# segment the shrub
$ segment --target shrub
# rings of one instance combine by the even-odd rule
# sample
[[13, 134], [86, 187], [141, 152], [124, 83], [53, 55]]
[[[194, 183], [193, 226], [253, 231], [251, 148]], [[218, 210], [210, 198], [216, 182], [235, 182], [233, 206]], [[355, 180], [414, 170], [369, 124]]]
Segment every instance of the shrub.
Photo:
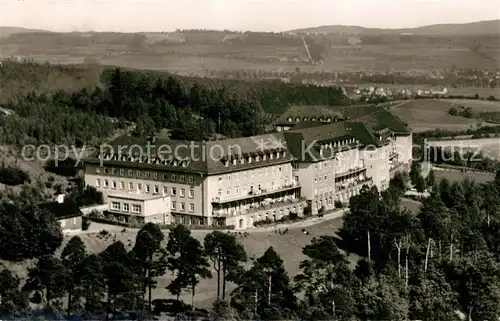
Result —
[[88, 218], [84, 217], [82, 219], [82, 230], [84, 231], [88, 230], [88, 229], [90, 226], [91, 222]]
[[298, 219], [298, 214], [296, 213], [291, 213], [288, 215], [288, 219], [294, 221]]
[[20, 185], [25, 183], [26, 182], [30, 183], [31, 181], [30, 177], [29, 177], [28, 173], [27, 173], [19, 168], [9, 167], [4, 167], [0, 168], [0, 183], [1, 183], [12, 186]]
[[341, 202], [337, 200], [337, 201], [334, 202], [334, 204], [335, 208], [339, 209], [343, 208], [343, 206], [342, 202]]

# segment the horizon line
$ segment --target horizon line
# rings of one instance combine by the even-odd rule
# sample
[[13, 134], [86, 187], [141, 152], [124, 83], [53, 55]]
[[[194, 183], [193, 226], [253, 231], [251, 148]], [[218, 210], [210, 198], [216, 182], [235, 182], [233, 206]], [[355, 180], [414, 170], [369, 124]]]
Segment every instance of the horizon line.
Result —
[[359, 25], [331, 24], [307, 27], [299, 27], [280, 31], [272, 30], [242, 30], [226, 28], [179, 28], [172, 30], [158, 30], [118, 31], [93, 29], [85, 30], [79, 30], [75, 29], [70, 31], [63, 31], [55, 29], [51, 29], [32, 27], [28, 27], [8, 25], [0, 25], [0, 28], [19, 28], [27, 30], [32, 30], [36, 32], [65, 33], [141, 33], [170, 33], [180, 31], [215, 31], [222, 32], [226, 31], [238, 33], [254, 32], [257, 33], [280, 33], [293, 32], [299, 30], [314, 29], [328, 27], [350, 27], [377, 30], [390, 30], [395, 31], [400, 30], [417, 29], [436, 26], [457, 25], [464, 25], [489, 22], [500, 22], [500, 19], [492, 19], [488, 20], [477, 20], [466, 22], [449, 22], [409, 27], [386, 28], [382, 27], [370, 27]]

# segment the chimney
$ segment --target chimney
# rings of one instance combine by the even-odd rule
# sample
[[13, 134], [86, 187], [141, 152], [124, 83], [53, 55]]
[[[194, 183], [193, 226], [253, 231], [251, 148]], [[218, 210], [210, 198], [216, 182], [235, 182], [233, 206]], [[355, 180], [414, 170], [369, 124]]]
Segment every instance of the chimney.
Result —
[[56, 198], [56, 201], [60, 204], [64, 203], [64, 201], [65, 195], [63, 194], [58, 194]]

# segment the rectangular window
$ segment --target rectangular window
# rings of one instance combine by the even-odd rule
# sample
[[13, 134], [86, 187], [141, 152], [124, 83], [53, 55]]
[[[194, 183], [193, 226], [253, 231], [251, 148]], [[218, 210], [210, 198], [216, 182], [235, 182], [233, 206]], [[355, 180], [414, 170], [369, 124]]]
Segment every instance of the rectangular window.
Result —
[[129, 210], [129, 204], [128, 203], [124, 203], [123, 206], [123, 211], [125, 212], [129, 212], [130, 208]]
[[159, 187], [160, 186], [156, 185], [154, 187], [154, 192], [155, 194], [159, 194]]
[[182, 184], [183, 183], [185, 182], [185, 176], [184, 175], [180, 175], [179, 180]]
[[173, 201], [171, 203], [171, 210], [174, 210], [175, 212], [176, 208], [176, 203], [177, 202]]
[[133, 171], [132, 170], [128, 170], [128, 175], [129, 177], [133, 176]]
[[112, 174], [115, 175], [116, 175], [116, 168], [112, 168]]
[[109, 172], [108, 168], [104, 168], [104, 174], [108, 174]]
[[173, 174], [171, 176], [171, 181], [174, 182], [176, 181], [176, 176], [177, 175]]
[[122, 181], [120, 181], [120, 189], [123, 190], [124, 188], [124, 182]]
[[194, 204], [190, 203], [189, 206], [189, 210], [190, 212], [194, 212]]
[[171, 194], [172, 196], [176, 196], [176, 189], [177, 188], [173, 187], [171, 189]]
[[142, 171], [138, 170], [136, 172], [136, 177], [139, 178], [141, 177], [141, 172]]
[[167, 195], [168, 195], [168, 187], [166, 186], [164, 186], [163, 189], [164, 194]]
[[193, 176], [189, 176], [189, 183], [192, 184], [194, 183], [194, 177]]
[[134, 187], [134, 183], [133, 182], [129, 182], [129, 184], [127, 185], [129, 185], [128, 189], [131, 191], [132, 191]]
[[180, 190], [180, 197], [184, 197], [185, 195], [185, 190], [186, 189], [182, 188]]
[[142, 191], [142, 184], [138, 183], [137, 186], [137, 191]]
[[157, 180], [158, 180], [158, 174], [156, 171], [154, 174], [154, 179]]
[[150, 175], [150, 172], [145, 172], [145, 178], [148, 179], [149, 179]]
[[180, 203], [180, 209], [181, 211], [185, 211], [185, 203]]
[[96, 179], [96, 187], [100, 187], [100, 183], [101, 185], [100, 180], [100, 179]]
[[112, 181], [112, 189], [116, 189], [116, 181]]
[[166, 172], [164, 175], [163, 173], [163, 180], [165, 180], [166, 181], [168, 176], [167, 176]]
[[120, 203], [118, 202], [112, 202], [112, 209], [115, 210], [120, 210]]
[[120, 176], [124, 176], [124, 169], [121, 169], [119, 170]]
[[99, 174], [100, 173], [100, 169], [98, 166], [96, 169], [96, 174]]
[[108, 185], [108, 180], [104, 180], [104, 187], [107, 188], [109, 184]]
[[189, 192], [189, 198], [194, 198], [194, 189], [190, 189]]
[[150, 193], [150, 185], [146, 185], [145, 188], [146, 188], [145, 192], [148, 193]]
[[132, 207], [132, 212], [137, 213], [141, 213], [141, 205], [139, 205], [133, 204]]

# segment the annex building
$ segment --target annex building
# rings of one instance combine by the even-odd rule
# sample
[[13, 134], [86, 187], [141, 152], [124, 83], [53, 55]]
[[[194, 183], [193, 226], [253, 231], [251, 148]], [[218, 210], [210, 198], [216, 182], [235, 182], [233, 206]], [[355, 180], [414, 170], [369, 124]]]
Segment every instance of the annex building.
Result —
[[[251, 228], [255, 222], [267, 219], [278, 219], [291, 213], [301, 215], [306, 207], [314, 214], [333, 209], [336, 201], [345, 203], [365, 185], [376, 186], [380, 191], [388, 188], [390, 177], [400, 170], [409, 171], [412, 158], [412, 134], [408, 126], [384, 108], [369, 106], [348, 106], [344, 107], [320, 106], [293, 106], [275, 121], [276, 132], [258, 136], [203, 142], [180, 141], [163, 138], [123, 136], [105, 146], [93, 157], [84, 160], [86, 184], [93, 186], [102, 191], [107, 201], [113, 203], [113, 211], [125, 221], [130, 217], [139, 217], [142, 222], [150, 221], [167, 224], [180, 223], [187, 225], [232, 225], [237, 229]], [[149, 219], [145, 206], [137, 201], [159, 198]]]

